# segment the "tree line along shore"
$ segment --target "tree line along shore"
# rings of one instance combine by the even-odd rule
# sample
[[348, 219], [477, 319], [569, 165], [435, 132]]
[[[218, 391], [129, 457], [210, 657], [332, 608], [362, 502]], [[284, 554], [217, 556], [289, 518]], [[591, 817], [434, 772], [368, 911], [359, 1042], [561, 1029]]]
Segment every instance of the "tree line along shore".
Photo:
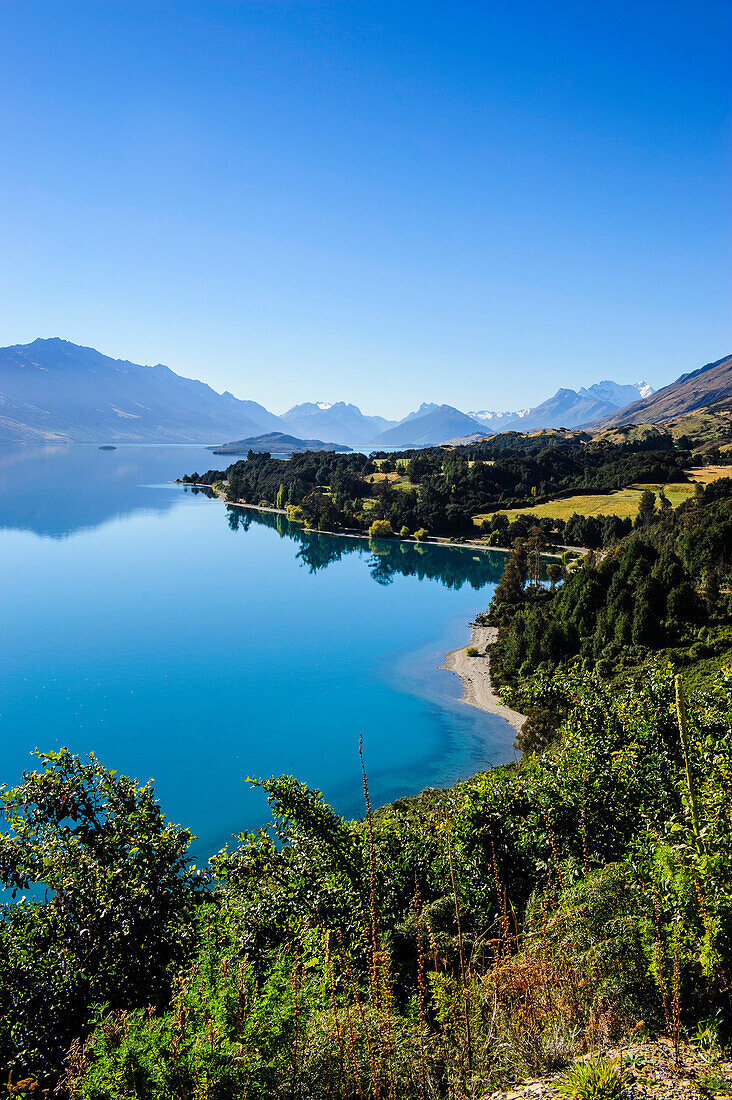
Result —
[[517, 735], [522, 758], [456, 785], [374, 809], [368, 795], [369, 746], [363, 744], [364, 812], [361, 821], [343, 821], [316, 792], [289, 775], [257, 782], [269, 799], [272, 826], [247, 834], [200, 869], [189, 865], [187, 830], [168, 822], [151, 789], [64, 751], [45, 754], [17, 787], [2, 794], [6, 826], [0, 837], [2, 882], [27, 900], [6, 900], [0, 934], [0, 1053], [10, 1095], [98, 1098], [479, 1098], [540, 1077], [563, 1095], [585, 1098], [655, 1095], [653, 1050], [668, 1050], [669, 1078], [696, 1096], [722, 1095], [730, 1089], [728, 1051], [732, 1036], [732, 673], [732, 477], [689, 485], [690, 452], [676, 447], [584, 455], [528, 443], [507, 455], [467, 448], [364, 460], [364, 456], [296, 456], [286, 464], [261, 456], [194, 481], [224, 482], [239, 499], [301, 509], [309, 522], [320, 509], [410, 530], [464, 538], [476, 515], [495, 516], [511, 502], [585, 488], [691, 485], [676, 508], [655, 489], [641, 491], [637, 513], [625, 529], [606, 527], [597, 549], [547, 578], [541, 554], [561, 530], [523, 517], [482, 530], [511, 548], [502, 577], [478, 624], [486, 629], [473, 659], [486, 651], [503, 702], [528, 716]]

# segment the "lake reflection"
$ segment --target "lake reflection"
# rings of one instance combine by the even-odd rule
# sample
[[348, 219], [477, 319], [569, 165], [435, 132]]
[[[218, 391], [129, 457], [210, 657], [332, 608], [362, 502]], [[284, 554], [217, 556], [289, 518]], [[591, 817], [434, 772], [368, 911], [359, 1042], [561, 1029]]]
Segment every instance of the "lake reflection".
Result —
[[167, 816], [194, 829], [200, 855], [209, 855], [234, 833], [267, 821], [267, 806], [246, 784], [246, 775], [294, 774], [321, 790], [342, 814], [362, 813], [358, 739], [362, 735], [374, 804], [439, 785], [513, 757], [513, 732], [502, 720], [459, 704], [460, 682], [440, 669], [445, 651], [467, 642], [467, 622], [488, 605], [504, 556], [459, 548], [362, 540], [306, 532], [279, 515], [229, 507], [170, 483], [187, 471], [209, 469], [210, 452], [198, 447], [120, 447], [115, 451], [66, 447], [0, 447], [0, 593], [5, 621], [0, 636], [0, 782], [17, 783], [34, 747], [95, 751], [104, 764], [142, 780], [152, 776]]
[[164, 512], [175, 506], [177, 497], [169, 491], [161, 492], [159, 487], [191, 469], [205, 470], [212, 467], [212, 453], [204, 446], [176, 445], [121, 445], [108, 452], [95, 445], [22, 445], [0, 444], [0, 528], [28, 531], [46, 537], [63, 538], [82, 530], [96, 527], [110, 520], [143, 511]]
[[291, 522], [281, 514], [227, 504], [228, 524], [232, 531], [247, 531], [252, 523], [269, 527], [277, 531], [279, 536], [300, 545], [295, 556], [313, 573], [342, 560], [345, 555], [356, 554], [365, 559], [370, 575], [379, 584], [388, 585], [398, 576], [411, 576], [438, 581], [448, 588], [459, 589], [467, 584], [477, 590], [499, 581], [505, 562], [505, 555], [499, 552], [488, 552], [467, 548], [393, 540], [381, 540], [332, 535], [303, 530], [302, 525]]

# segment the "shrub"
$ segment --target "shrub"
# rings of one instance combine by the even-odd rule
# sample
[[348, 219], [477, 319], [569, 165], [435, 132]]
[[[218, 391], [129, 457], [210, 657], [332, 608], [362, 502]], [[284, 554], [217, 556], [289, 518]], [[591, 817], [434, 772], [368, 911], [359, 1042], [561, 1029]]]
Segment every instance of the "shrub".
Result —
[[613, 1063], [603, 1058], [597, 1058], [577, 1063], [563, 1074], [557, 1086], [557, 1090], [562, 1096], [569, 1097], [573, 1100], [621, 1100], [627, 1094], [623, 1072]]
[[466, 649], [466, 656], [471, 657], [479, 657], [479, 651], [476, 647], [472, 646], [468, 646]]
[[12, 896], [45, 886], [44, 901], [7, 900], [0, 908], [0, 1045], [3, 1073], [57, 1071], [71, 1041], [87, 1032], [95, 1004], [123, 1010], [142, 1004], [158, 1007], [167, 1003], [176, 971], [196, 947], [198, 936], [195, 917], [201, 880], [187, 866], [186, 853], [192, 834], [166, 821], [149, 784], [143, 786], [102, 766], [92, 755], [86, 762], [65, 749], [37, 755], [45, 770], [25, 773], [20, 787], [2, 792], [2, 811], [7, 823], [0, 838], [0, 882]]
[[522, 1023], [517, 1026], [508, 1026], [498, 1045], [500, 1054], [509, 1072], [516, 1076], [541, 1075], [563, 1069], [570, 1063], [577, 1047], [577, 1034], [576, 1030], [567, 1034], [556, 1028], [543, 1030], [535, 1024], [527, 1024]]
[[419, 541], [425, 541], [428, 537], [428, 531], [424, 528], [418, 528], [415, 532], [415, 538]]
[[372, 538], [385, 538], [392, 537], [394, 533], [391, 524], [388, 520], [375, 520], [369, 528], [369, 536]]
[[406, 525], [401, 527], [400, 532], [400, 538], [406, 538], [410, 537], [410, 533], [409, 529]]

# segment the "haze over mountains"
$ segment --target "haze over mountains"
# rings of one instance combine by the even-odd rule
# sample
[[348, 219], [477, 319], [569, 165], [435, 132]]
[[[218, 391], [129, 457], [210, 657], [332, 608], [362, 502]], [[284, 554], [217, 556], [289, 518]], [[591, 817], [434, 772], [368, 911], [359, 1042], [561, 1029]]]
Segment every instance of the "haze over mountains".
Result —
[[648, 384], [623, 385], [607, 380], [576, 390], [561, 387], [552, 397], [534, 407], [516, 412], [474, 411], [468, 414], [447, 404], [423, 403], [400, 421], [365, 414], [356, 406], [342, 401], [300, 403], [278, 417], [255, 401], [238, 399], [228, 392], [220, 394], [204, 383], [182, 377], [161, 364], [145, 366], [111, 358], [91, 349], [56, 338], [0, 348], [0, 442], [144, 442], [217, 444], [281, 433], [297, 440], [326, 440], [337, 444], [372, 448], [426, 446], [508, 430], [522, 431], [553, 427], [578, 428], [591, 424], [656, 423], [666, 417], [677, 416], [732, 392], [732, 357], [725, 358], [684, 376], [656, 394]]
[[581, 427], [592, 421], [611, 415], [628, 404], [653, 393], [653, 389], [645, 382], [629, 385], [620, 385], [608, 379], [587, 388], [583, 387], [577, 391], [567, 388], [560, 388], [555, 395], [538, 406], [515, 413], [487, 412], [472, 412], [468, 414], [494, 432], [514, 430], [526, 431], [547, 427], [561, 427], [572, 428]]
[[382, 417], [364, 415], [357, 406], [340, 401], [332, 404], [322, 403], [304, 403], [295, 406], [282, 415], [281, 419], [299, 436], [336, 438], [357, 443], [370, 443], [381, 432], [396, 425], [398, 421], [389, 421]]
[[438, 406], [424, 403], [417, 412], [411, 414], [402, 422], [378, 435], [373, 442], [375, 446], [398, 447], [421, 446], [433, 445], [437, 441], [442, 442], [456, 438], [474, 435], [486, 435], [486, 429], [474, 419], [451, 406], [444, 404]]
[[106, 356], [95, 350], [55, 338], [0, 349], [0, 442], [36, 442], [40, 440], [66, 442], [210, 442], [282, 430], [282, 421], [256, 402], [236, 399], [231, 393], [220, 394], [204, 383], [181, 377], [164, 365], [144, 366]]

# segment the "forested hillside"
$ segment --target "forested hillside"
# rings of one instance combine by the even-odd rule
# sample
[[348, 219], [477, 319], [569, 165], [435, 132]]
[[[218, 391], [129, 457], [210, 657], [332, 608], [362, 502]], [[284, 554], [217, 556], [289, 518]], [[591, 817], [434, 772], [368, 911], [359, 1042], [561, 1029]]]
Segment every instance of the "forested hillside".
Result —
[[435, 448], [394, 455], [297, 454], [287, 463], [259, 454], [220, 470], [189, 474], [182, 481], [197, 484], [226, 484], [226, 499], [283, 508], [290, 507], [311, 526], [334, 530], [345, 527], [366, 530], [376, 520], [387, 520], [394, 532], [424, 530], [434, 535], [474, 535], [474, 516], [507, 506], [520, 507], [580, 490], [609, 491], [631, 484], [676, 484], [689, 482], [684, 468], [690, 463], [690, 452], [674, 447], [672, 437], [612, 445], [593, 445], [557, 434], [535, 437], [509, 433], [491, 440], [456, 448]]
[[515, 539], [513, 551], [486, 617], [499, 626], [498, 640], [491, 650], [491, 668], [495, 682], [513, 689], [512, 698], [532, 715], [521, 735], [522, 747], [542, 747], [552, 735], [553, 724], [567, 702], [561, 688], [564, 673], [576, 665], [617, 682], [662, 655], [665, 663], [693, 674], [692, 681], [711, 682], [725, 662], [732, 664], [732, 478], [722, 478], [696, 490], [695, 495], [674, 510], [668, 506], [656, 509], [654, 494], [644, 494], [634, 528], [612, 548], [575, 566], [560, 587], [547, 588], [529, 581], [529, 557], [533, 543], [544, 544], [541, 529], [534, 529], [529, 540]]

